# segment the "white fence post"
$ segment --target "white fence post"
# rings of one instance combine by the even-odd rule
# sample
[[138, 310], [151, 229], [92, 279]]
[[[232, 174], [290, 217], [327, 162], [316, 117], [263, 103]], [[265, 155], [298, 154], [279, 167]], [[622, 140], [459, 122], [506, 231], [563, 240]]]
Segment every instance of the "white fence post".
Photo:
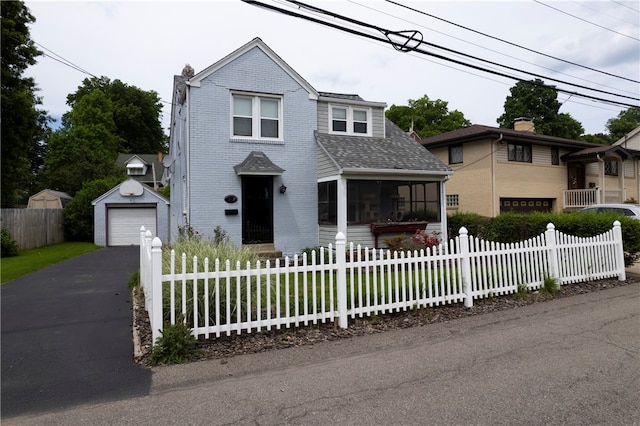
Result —
[[152, 330], [152, 344], [155, 344], [158, 337], [160, 337], [163, 326], [163, 314], [162, 309], [163, 305], [162, 282], [162, 241], [157, 237], [155, 237], [152, 242], [152, 255], [151, 286], [152, 298], [151, 296], [152, 309], [150, 321]]
[[559, 262], [557, 244], [556, 238], [555, 227], [553, 223], [549, 223], [546, 228], [545, 235], [545, 244], [548, 250], [549, 272], [549, 278], [556, 279], [558, 280], [558, 284], [560, 284], [559, 267]]
[[626, 281], [626, 273], [624, 256], [623, 237], [622, 239], [621, 223], [616, 220], [613, 224], [613, 233], [615, 244], [615, 249], [616, 265], [619, 269], [618, 280], [621, 281]]
[[339, 320], [339, 326], [342, 328], [348, 328], [347, 303], [346, 266], [346, 251], [345, 247], [346, 243], [346, 237], [342, 232], [338, 232], [336, 236], [336, 264], [337, 270], [336, 285]]
[[459, 231], [459, 244], [461, 273], [461, 277], [463, 286], [463, 290], [465, 294], [465, 307], [471, 308], [473, 305], [472, 284], [471, 279], [469, 249], [469, 241], [468, 230], [463, 226]]
[[[141, 225], [140, 232], [140, 245], [139, 258], [140, 272], [139, 270], [140, 278], [140, 283], [144, 292], [146, 281], [145, 283], [146, 277], [146, 272], [145, 251], [146, 249], [144, 236], [145, 234], [145, 227]], [[146, 297], [146, 291], [145, 294]]]

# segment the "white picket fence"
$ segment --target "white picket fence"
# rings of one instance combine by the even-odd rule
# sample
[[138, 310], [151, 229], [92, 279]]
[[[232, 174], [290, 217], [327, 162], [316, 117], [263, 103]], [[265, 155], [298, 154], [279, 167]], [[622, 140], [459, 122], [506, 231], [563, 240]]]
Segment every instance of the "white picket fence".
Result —
[[303, 326], [336, 320], [341, 328], [348, 328], [348, 318], [373, 314], [378, 315], [406, 310], [459, 302], [471, 308], [474, 299], [513, 293], [523, 289], [532, 290], [540, 288], [546, 279], [554, 279], [559, 285], [613, 277], [626, 281], [622, 236], [620, 223], [615, 221], [612, 229], [598, 236], [583, 238], [562, 234], [550, 223], [546, 231], [537, 237], [520, 243], [505, 244], [486, 241], [469, 236], [465, 228], [461, 228], [458, 237], [433, 249], [402, 253], [364, 248], [350, 244], [347, 251], [343, 233], [337, 233], [335, 244], [315, 252], [308, 258], [306, 254], [285, 259], [284, 264], [270, 261], [231, 265], [229, 261], [188, 258], [184, 252], [178, 259], [180, 266], [176, 271], [176, 252], [171, 252], [170, 273], [163, 273], [161, 240], [141, 228], [140, 274], [155, 343], [165, 323], [183, 321], [191, 326], [194, 336], [218, 337], [222, 334], [258, 332], [275, 328]]

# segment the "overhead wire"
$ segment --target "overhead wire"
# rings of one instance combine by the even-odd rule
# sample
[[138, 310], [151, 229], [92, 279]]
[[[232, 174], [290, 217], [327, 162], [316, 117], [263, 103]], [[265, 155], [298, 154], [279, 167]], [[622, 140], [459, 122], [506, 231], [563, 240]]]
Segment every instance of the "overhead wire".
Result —
[[[538, 67], [545, 69], [549, 71], [600, 86], [622, 91], [628, 93], [635, 94], [635, 92], [615, 88], [605, 84], [599, 83], [580, 77], [573, 75], [531, 62], [515, 56], [509, 55], [503, 52], [480, 45], [451, 35], [400, 17], [358, 2], [354, 0], [347, 0], [357, 5], [411, 24], [462, 42], [491, 52], [503, 56]], [[463, 26], [460, 27], [497, 40], [546, 56], [556, 59], [555, 57], [541, 53], [496, 37], [491, 36]], [[640, 81], [636, 81], [628, 78], [615, 75], [599, 70], [593, 70], [604, 74], [634, 82], [640, 83]], [[591, 68], [581, 65], [577, 65], [587, 69]], [[572, 64], [571, 62], [558, 59], [559, 60]], [[416, 9], [416, 12], [424, 13]], [[448, 23], [451, 21], [443, 20]], [[459, 26], [458, 24], [452, 23], [454, 25]], [[436, 19], [442, 19], [435, 16]], [[425, 13], [428, 16], [434, 16], [430, 15]]]
[[590, 6], [584, 3], [579, 2], [574, 0], [574, 3], [578, 4], [579, 6], [583, 8], [588, 9], [594, 12], [602, 15], [625, 23], [630, 24], [637, 27], [640, 26], [640, 23], [636, 21], [637, 22], [632, 22], [610, 14], [603, 12], [603, 11], [596, 8]]
[[617, 78], [629, 81], [636, 83], [640, 83], [640, 80], [635, 80], [627, 77], [621, 76], [574, 62], [541, 52], [498, 37], [493, 36], [477, 30], [467, 27], [420, 10], [403, 4], [393, 0], [384, 0], [387, 2], [414, 12], [430, 17], [466, 30], [501, 42], [542, 56], [572, 65]]
[[[640, 98], [636, 98], [591, 88], [536, 74], [482, 59], [423, 41], [421, 33], [413, 30], [405, 31], [393, 31], [337, 14], [333, 12], [324, 10], [318, 7], [292, 0], [287, 0], [298, 7], [322, 13], [346, 22], [355, 23], [366, 28], [373, 29], [383, 34], [384, 38], [358, 30], [344, 27], [333, 22], [329, 22], [293, 11], [284, 9], [255, 0], [242, 0], [243, 2], [280, 13], [307, 20], [331, 27], [336, 29], [358, 35], [392, 45], [397, 50], [404, 52], [413, 51], [475, 69], [518, 81], [527, 81], [522, 78], [489, 69], [485, 67], [458, 60], [432, 52], [421, 49], [420, 45], [425, 44], [429, 46], [460, 54], [464, 56], [506, 68], [510, 70], [588, 90], [623, 98], [640, 101]], [[631, 107], [636, 107], [636, 105], [590, 95], [530, 81], [530, 83], [545, 87], [550, 87], [559, 92], [567, 93], [576, 96], [603, 102]], [[415, 38], [419, 34], [420, 38]]]
[[613, 30], [609, 28], [590, 21], [562, 10], [547, 4], [539, 0], [533, 0], [534, 2], [554, 10], [561, 13], [572, 17], [579, 20], [590, 24], [600, 28], [631, 39], [633, 40], [640, 41], [640, 38], [638, 38]]
[[619, 1], [615, 0], [611, 0], [612, 2], [629, 9], [634, 11], [636, 12], [640, 12], [640, 9], [636, 9], [629, 6]]

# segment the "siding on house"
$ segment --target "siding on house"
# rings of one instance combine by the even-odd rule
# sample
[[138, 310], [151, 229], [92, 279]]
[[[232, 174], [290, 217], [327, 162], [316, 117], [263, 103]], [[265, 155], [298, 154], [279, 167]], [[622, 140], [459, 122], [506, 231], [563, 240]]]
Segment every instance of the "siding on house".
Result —
[[[385, 137], [385, 121], [384, 108], [376, 107], [371, 107], [372, 118], [372, 133], [371, 137]], [[329, 133], [329, 102], [321, 101], [319, 101], [317, 106], [318, 132], [321, 133]], [[352, 104], [348, 102], [344, 102], [342, 105], [350, 106]], [[333, 105], [340, 104], [340, 102], [330, 102]]]

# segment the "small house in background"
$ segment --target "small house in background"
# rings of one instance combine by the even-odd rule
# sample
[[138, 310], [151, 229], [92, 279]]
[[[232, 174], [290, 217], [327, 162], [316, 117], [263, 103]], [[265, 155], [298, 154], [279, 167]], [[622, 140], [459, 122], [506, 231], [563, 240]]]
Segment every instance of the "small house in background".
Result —
[[127, 176], [141, 183], [148, 185], [156, 190], [162, 186], [161, 181], [164, 170], [162, 163], [163, 157], [163, 153], [151, 154], [130, 154], [120, 153], [115, 161], [117, 165], [124, 168]]
[[33, 195], [29, 198], [27, 208], [34, 209], [63, 209], [68, 202], [72, 200], [72, 197], [68, 194], [64, 192], [49, 189], [45, 189]]

